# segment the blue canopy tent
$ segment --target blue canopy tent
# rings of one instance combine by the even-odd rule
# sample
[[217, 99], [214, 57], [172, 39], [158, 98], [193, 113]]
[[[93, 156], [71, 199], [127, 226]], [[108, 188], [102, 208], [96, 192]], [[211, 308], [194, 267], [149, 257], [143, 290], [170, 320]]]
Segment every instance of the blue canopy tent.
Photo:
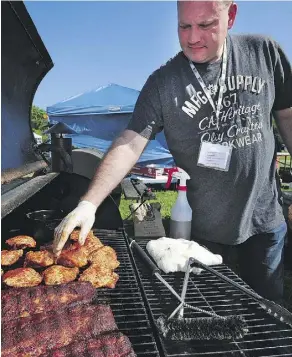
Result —
[[[73, 129], [78, 135], [71, 135], [74, 147], [85, 147], [96, 148], [103, 152], [107, 150], [113, 141], [126, 127], [130, 119], [135, 106], [136, 101], [139, 95], [139, 91], [114, 84], [109, 84], [67, 99], [52, 106], [47, 108], [47, 112], [51, 123], [63, 122]], [[149, 142], [138, 162], [140, 166], [145, 166], [149, 164], [155, 164], [160, 167], [173, 166], [173, 159], [167, 147], [165, 138], [163, 132], [157, 135], [156, 139]]]

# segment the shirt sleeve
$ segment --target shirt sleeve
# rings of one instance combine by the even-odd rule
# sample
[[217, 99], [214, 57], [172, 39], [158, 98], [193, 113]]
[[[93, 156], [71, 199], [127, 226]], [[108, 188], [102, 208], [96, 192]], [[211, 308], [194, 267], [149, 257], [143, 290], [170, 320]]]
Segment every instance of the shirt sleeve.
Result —
[[276, 60], [274, 73], [275, 91], [275, 99], [273, 107], [273, 110], [279, 110], [286, 109], [292, 107], [292, 69], [291, 64], [283, 51], [280, 46], [276, 43]]
[[131, 119], [126, 129], [132, 130], [136, 132], [149, 140], [153, 140], [158, 132], [162, 131], [163, 127], [163, 123], [162, 108], [161, 103], [160, 96], [156, 80], [155, 72], [151, 75], [150, 75], [142, 89], [137, 100]]

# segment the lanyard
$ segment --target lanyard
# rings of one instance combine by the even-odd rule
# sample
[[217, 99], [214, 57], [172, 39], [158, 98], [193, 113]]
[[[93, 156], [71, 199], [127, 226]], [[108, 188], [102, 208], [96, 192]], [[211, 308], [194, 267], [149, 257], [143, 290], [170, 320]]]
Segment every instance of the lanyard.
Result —
[[223, 54], [222, 69], [221, 76], [219, 79], [219, 88], [220, 86], [217, 105], [217, 108], [215, 108], [215, 105], [210, 93], [198, 71], [194, 65], [192, 61], [189, 60], [189, 63], [192, 70], [196, 78], [200, 84], [213, 109], [215, 113], [217, 120], [217, 128], [218, 130], [219, 122], [219, 114], [223, 98], [223, 93], [226, 76], [227, 60], [227, 46], [226, 39], [224, 43]]

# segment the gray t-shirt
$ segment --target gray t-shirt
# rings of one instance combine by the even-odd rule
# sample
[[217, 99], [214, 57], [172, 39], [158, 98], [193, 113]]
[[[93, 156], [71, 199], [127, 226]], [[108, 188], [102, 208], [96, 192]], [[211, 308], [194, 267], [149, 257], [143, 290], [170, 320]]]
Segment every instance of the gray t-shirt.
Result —
[[[281, 224], [284, 220], [281, 207], [278, 200], [278, 192], [275, 177], [275, 145], [272, 124], [272, 111], [292, 107], [292, 76], [291, 65], [278, 44], [266, 37], [246, 35], [227, 35], [227, 64], [226, 85], [219, 117], [219, 129], [217, 129], [215, 114], [200, 85], [191, 69], [187, 59], [181, 52], [150, 76], [144, 86], [137, 101], [133, 115], [127, 128], [153, 140], [156, 133], [164, 129], [168, 146], [177, 166], [185, 170], [192, 177], [188, 182], [188, 199], [193, 211], [192, 228], [192, 237], [230, 245], [242, 243], [252, 235], [271, 230]], [[232, 145], [233, 148], [228, 172], [197, 166], [200, 147], [202, 141]], [[217, 85], [221, 72], [222, 60], [211, 64], [195, 64], [216, 104], [219, 91]]]

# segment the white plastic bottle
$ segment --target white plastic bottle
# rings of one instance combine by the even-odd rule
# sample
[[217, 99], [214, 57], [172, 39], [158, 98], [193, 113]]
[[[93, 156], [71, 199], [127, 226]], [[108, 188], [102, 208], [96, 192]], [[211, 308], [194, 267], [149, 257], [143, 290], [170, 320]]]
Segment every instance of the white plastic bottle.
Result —
[[178, 168], [177, 172], [172, 173], [173, 177], [174, 177], [180, 180], [178, 187], [178, 196], [176, 201], [171, 211], [170, 230], [170, 238], [180, 238], [189, 240], [191, 236], [192, 211], [187, 199], [187, 190], [186, 181], [190, 178], [188, 174], [182, 169]]

